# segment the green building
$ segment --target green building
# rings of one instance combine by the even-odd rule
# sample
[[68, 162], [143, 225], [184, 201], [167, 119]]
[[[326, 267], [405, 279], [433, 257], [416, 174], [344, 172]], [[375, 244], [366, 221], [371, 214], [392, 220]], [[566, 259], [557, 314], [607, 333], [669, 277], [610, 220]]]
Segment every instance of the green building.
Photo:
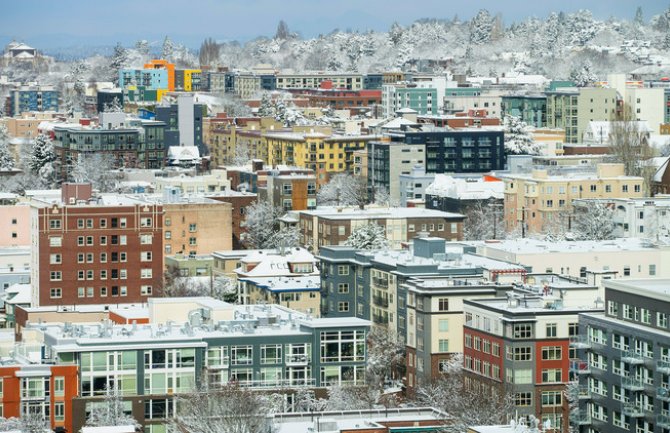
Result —
[[437, 89], [428, 87], [408, 87], [404, 85], [384, 85], [382, 88], [382, 109], [384, 117], [390, 117], [394, 116], [396, 112], [402, 109], [408, 108], [416, 111], [418, 115], [434, 115], [438, 113], [438, 98]]
[[545, 95], [511, 95], [502, 97], [502, 104], [501, 111], [503, 119], [508, 116], [518, 117], [522, 121], [531, 126], [538, 128], [546, 127], [547, 99]]

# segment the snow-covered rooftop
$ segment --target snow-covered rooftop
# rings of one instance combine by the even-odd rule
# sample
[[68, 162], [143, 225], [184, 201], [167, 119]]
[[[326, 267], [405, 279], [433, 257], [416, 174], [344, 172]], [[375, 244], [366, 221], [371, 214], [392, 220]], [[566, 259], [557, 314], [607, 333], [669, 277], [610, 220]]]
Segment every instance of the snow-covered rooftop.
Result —
[[474, 241], [464, 243], [478, 246], [477, 247], [478, 254], [485, 249], [497, 250], [519, 254], [540, 254], [563, 253], [588, 253], [622, 251], [647, 251], [657, 247], [647, 239], [637, 238], [623, 238], [599, 241], [595, 240], [573, 241], [564, 240], [562, 241], [549, 241], [526, 238], [521, 239], [504, 240], [492, 242]]
[[30, 304], [32, 300], [31, 285], [29, 284], [21, 284], [17, 283], [12, 285], [5, 289], [5, 303], [18, 305], [19, 304]]
[[378, 218], [383, 219], [427, 218], [463, 218], [461, 214], [445, 212], [422, 208], [386, 207], [366, 207], [364, 210], [357, 207], [346, 207], [342, 208], [326, 206], [311, 210], [300, 211], [303, 214], [329, 219], [349, 220], [356, 219], [373, 219]]
[[272, 292], [308, 291], [319, 291], [321, 286], [320, 276], [318, 275], [306, 276], [288, 276], [266, 277], [254, 278], [240, 277], [239, 280], [244, 281], [258, 287], [266, 289]]
[[473, 200], [500, 199], [504, 198], [504, 182], [500, 180], [494, 180], [494, 178], [479, 178], [475, 180], [458, 178], [444, 174], [436, 174], [433, 182], [426, 189], [425, 193], [441, 197], [451, 197], [466, 200]]

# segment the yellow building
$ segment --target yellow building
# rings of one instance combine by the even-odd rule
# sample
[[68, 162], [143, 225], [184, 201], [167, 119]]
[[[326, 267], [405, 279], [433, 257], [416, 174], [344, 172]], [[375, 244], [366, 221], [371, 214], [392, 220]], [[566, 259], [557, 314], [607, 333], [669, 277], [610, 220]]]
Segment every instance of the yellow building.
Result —
[[283, 125], [272, 118], [242, 119], [237, 119], [235, 124], [232, 119], [205, 118], [203, 128], [203, 140], [210, 150], [212, 165], [215, 167], [233, 163], [237, 156], [247, 155], [249, 159], [260, 159], [268, 163], [268, 151], [263, 132], [281, 130]]
[[586, 173], [582, 170], [566, 169], [534, 169], [531, 174], [513, 174], [501, 176], [505, 183], [504, 204], [505, 223], [508, 231], [520, 229], [524, 223], [528, 233], [545, 232], [552, 229], [567, 230], [571, 224], [573, 200], [583, 198], [633, 198], [644, 197], [643, 177], [625, 176], [623, 164], [598, 164], [593, 172]]
[[202, 71], [199, 69], [187, 69], [183, 71], [184, 77], [184, 90], [189, 92], [192, 91], [196, 91], [200, 90], [201, 81], [202, 75]]
[[365, 149], [368, 142], [378, 137], [374, 136], [354, 136], [334, 135], [330, 127], [295, 127], [292, 132], [268, 132], [263, 135], [267, 144], [269, 164], [273, 166], [280, 165], [287, 165], [305, 168], [310, 168], [315, 171], [317, 179], [317, 185], [322, 185], [328, 182], [332, 175], [345, 172], [353, 172], [355, 151]]

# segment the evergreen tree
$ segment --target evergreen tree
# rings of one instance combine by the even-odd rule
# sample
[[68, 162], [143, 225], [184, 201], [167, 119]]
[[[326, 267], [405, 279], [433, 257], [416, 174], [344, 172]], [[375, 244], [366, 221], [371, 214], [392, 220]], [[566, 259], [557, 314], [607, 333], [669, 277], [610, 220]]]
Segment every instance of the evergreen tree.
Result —
[[120, 43], [116, 43], [118, 44], [114, 47], [114, 51], [110, 61], [109, 71], [110, 75], [110, 79], [117, 87], [119, 82], [119, 71], [125, 67], [128, 61], [128, 52]]
[[150, 51], [150, 49], [149, 44], [147, 40], [140, 40], [136, 42], [135, 47], [139, 54], [145, 57], [149, 55]]
[[9, 147], [9, 136], [6, 127], [2, 124], [0, 124], [0, 171], [9, 171], [15, 169], [15, 161], [13, 156]]
[[493, 20], [489, 12], [485, 9], [481, 9], [473, 19], [470, 24], [470, 42], [475, 45], [482, 45], [490, 42], [493, 28]]
[[161, 54], [163, 59], [170, 61], [172, 61], [174, 54], [175, 46], [171, 39], [170, 40], [169, 36], [165, 36], [162, 47], [162, 52]]
[[56, 156], [52, 142], [45, 134], [39, 134], [36, 138], [33, 145], [29, 163], [31, 171], [35, 174], [39, 174], [43, 172], [43, 169], [56, 160]]
[[636, 12], [634, 20], [634, 24], [639, 26], [643, 26], [644, 24], [643, 14], [642, 7], [640, 6], [638, 6]]
[[277, 30], [275, 35], [275, 39], [282, 40], [290, 39], [291, 35], [289, 28], [287, 24], [284, 20], [280, 20], [278, 24]]

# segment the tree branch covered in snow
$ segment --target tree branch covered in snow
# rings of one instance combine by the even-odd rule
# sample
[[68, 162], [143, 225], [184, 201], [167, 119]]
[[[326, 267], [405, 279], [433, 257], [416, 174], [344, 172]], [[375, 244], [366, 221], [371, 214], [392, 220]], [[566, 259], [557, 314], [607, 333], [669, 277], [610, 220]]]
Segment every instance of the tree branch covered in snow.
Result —
[[536, 155], [540, 153], [539, 145], [535, 142], [531, 134], [531, 128], [524, 122], [515, 116], [506, 116], [503, 125], [504, 129], [505, 151], [509, 154], [520, 155], [518, 154], [532, 155]]
[[573, 230], [577, 238], [583, 240], [609, 240], [614, 239], [614, 233], [616, 226], [613, 219], [613, 211], [607, 205], [598, 203], [593, 203], [586, 206], [581, 206], [576, 208], [575, 220], [573, 226]]
[[[467, 240], [475, 240], [498, 239], [502, 238], [504, 233], [504, 224], [502, 210], [481, 201], [479, 201], [475, 204], [467, 207], [464, 213], [466, 217], [463, 226], [464, 238]], [[497, 206], [500, 207], [499, 203]]]
[[129, 425], [133, 426], [138, 430], [141, 426], [133, 417], [124, 411], [124, 405], [119, 390], [113, 386], [105, 388], [105, 397], [103, 402], [92, 403], [91, 410], [86, 422], [86, 426], [97, 427], [127, 426]]
[[406, 347], [404, 339], [400, 334], [385, 327], [373, 327], [368, 334], [367, 345], [368, 343], [368, 358], [366, 368], [366, 380], [378, 389], [382, 391], [385, 381], [389, 380], [396, 381], [403, 377], [405, 369], [405, 357]]
[[354, 228], [349, 237], [343, 244], [358, 249], [374, 251], [389, 249], [390, 243], [386, 236], [386, 231], [384, 227], [373, 222]]
[[287, 248], [297, 246], [299, 239], [299, 234], [297, 228], [293, 227], [280, 227], [279, 218], [283, 213], [280, 208], [275, 208], [267, 202], [256, 202], [246, 208], [246, 218], [243, 224], [245, 231], [243, 234], [243, 239], [248, 248], [258, 249], [273, 248]]
[[337, 174], [331, 178], [329, 182], [321, 187], [317, 194], [317, 201], [319, 205], [326, 206], [357, 206], [362, 209], [367, 204], [368, 196], [367, 184], [364, 178], [359, 176], [354, 176], [342, 173], [343, 174]]
[[9, 147], [9, 137], [7, 129], [4, 124], [0, 124], [0, 171], [6, 171], [13, 170], [16, 164], [14, 158], [11, 151]]

